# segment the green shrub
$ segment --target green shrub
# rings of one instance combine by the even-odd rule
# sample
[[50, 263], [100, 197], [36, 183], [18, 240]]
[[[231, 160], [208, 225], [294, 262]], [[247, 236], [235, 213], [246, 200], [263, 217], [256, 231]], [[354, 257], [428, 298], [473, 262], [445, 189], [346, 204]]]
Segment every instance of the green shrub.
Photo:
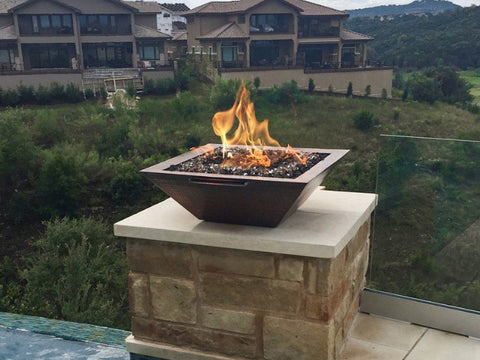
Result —
[[39, 86], [35, 93], [36, 103], [40, 105], [43, 105], [48, 104], [50, 97], [50, 96], [48, 88], [42, 85], [39, 85]]
[[126, 90], [127, 94], [131, 97], [136, 97], [137, 93], [137, 92], [136, 88], [132, 85], [130, 85]]
[[396, 121], [398, 121], [400, 117], [400, 109], [396, 107], [393, 110], [393, 119]]
[[143, 189], [142, 182], [142, 177], [139, 172], [139, 171], [131, 161], [125, 161], [119, 163], [116, 167], [114, 176], [110, 182], [109, 189], [110, 194], [113, 200], [132, 204], [136, 202], [141, 194]]
[[46, 229], [41, 239], [36, 242], [34, 251], [30, 258], [30, 264], [24, 272], [24, 277], [26, 281], [25, 298], [28, 307], [38, 315], [47, 317], [72, 321], [127, 329], [129, 325], [127, 286], [128, 270], [123, 252], [118, 250], [117, 241], [112, 239], [112, 232], [109, 225], [89, 218], [85, 218], [72, 220], [64, 218], [46, 223]]
[[61, 142], [65, 137], [65, 133], [63, 127], [59, 123], [56, 117], [50, 112], [41, 112], [32, 127], [32, 136], [34, 140], [36, 145], [43, 148], [49, 148]]
[[19, 103], [22, 104], [31, 104], [35, 102], [35, 92], [33, 87], [31, 86], [20, 85], [17, 87], [17, 91], [19, 98]]
[[272, 103], [280, 105], [291, 105], [295, 103], [301, 103], [306, 102], [307, 98], [304, 93], [300, 91], [296, 82], [294, 80], [284, 83], [279, 86], [275, 86], [272, 88], [265, 90], [263, 94], [266, 99]]
[[259, 78], [258, 76], [254, 78], [253, 85], [254, 86], [256, 90], [258, 90], [260, 86], [260, 76]]
[[459, 103], [464, 104], [473, 100], [473, 96], [468, 92], [471, 87], [465, 80], [461, 78], [453, 68], [440, 66], [440, 67], [426, 69], [424, 73], [427, 77], [433, 79], [439, 91], [439, 100], [452, 104]]
[[188, 134], [184, 144], [184, 146], [187, 150], [188, 149], [194, 148], [200, 146], [201, 142], [201, 138], [198, 136], [192, 134]]
[[84, 100], [84, 97], [82, 92], [79, 88], [79, 87], [72, 83], [68, 83], [65, 89], [64, 97], [66, 102], [69, 103], [76, 103], [80, 102]]
[[176, 84], [174, 80], [170, 79], [157, 79], [155, 83], [156, 89], [157, 87], [157, 93], [160, 95], [176, 94]]
[[146, 95], [151, 95], [155, 94], [155, 83], [153, 79], [147, 79], [144, 81], [143, 88], [143, 93]]
[[314, 91], [315, 87], [315, 84], [313, 79], [311, 78], [309, 78], [308, 85], [308, 90], [310, 93]]
[[107, 99], [108, 95], [108, 93], [105, 87], [103, 87], [98, 90], [98, 97], [100, 97], [100, 99], [105, 100]]
[[349, 82], [348, 85], [346, 95], [347, 98], [352, 97], [353, 97], [353, 86], [352, 82]]
[[356, 128], [362, 131], [367, 131], [372, 128], [376, 121], [375, 115], [371, 112], [366, 110], [362, 110], [355, 115], [353, 120], [355, 128]]
[[384, 100], [386, 100], [388, 98], [388, 94], [386, 89], [384, 88], [382, 88], [381, 98]]
[[2, 99], [3, 105], [8, 106], [14, 107], [20, 104], [20, 97], [15, 89], [9, 89], [2, 94]]
[[184, 121], [193, 119], [198, 112], [200, 107], [198, 99], [192, 94], [188, 90], [179, 94], [176, 98], [172, 100], [172, 105], [175, 110], [176, 115], [178, 116], [179, 120]]
[[369, 97], [371, 93], [371, 85], [367, 85], [364, 92], [365, 97]]
[[224, 79], [220, 77], [217, 77], [211, 90], [210, 95], [210, 101], [215, 110], [226, 110], [231, 108], [235, 101], [236, 95], [238, 90], [241, 85], [242, 81], [239, 79]]
[[83, 196], [82, 189], [86, 181], [85, 177], [78, 159], [76, 150], [66, 145], [48, 150], [44, 151], [45, 159], [42, 165], [37, 183], [37, 194], [41, 208], [39, 210], [42, 217], [46, 219], [61, 216], [74, 216], [83, 202]]
[[55, 82], [50, 84], [49, 93], [49, 101], [50, 103], [57, 102], [62, 103], [65, 99], [65, 87]]
[[96, 96], [95, 95], [92, 89], [88, 88], [86, 90], [85, 88], [84, 95], [85, 99], [90, 100], [88, 99], [92, 99]]
[[16, 111], [3, 112], [0, 120], [0, 208], [4, 208], [13, 194], [16, 192], [20, 192], [31, 189], [31, 183], [38, 175], [37, 171], [40, 161], [39, 152], [33, 142], [31, 134], [27, 127], [19, 120], [19, 113]]
[[402, 94], [402, 101], [406, 101], [408, 98], [409, 94], [408, 87], [405, 87], [405, 88]]
[[132, 120], [129, 114], [125, 112], [121, 113], [116, 111], [114, 119], [108, 119], [107, 124], [104, 124], [103, 130], [96, 139], [95, 147], [101, 157], [112, 157], [116, 158], [120, 156], [126, 156], [132, 148], [129, 135], [131, 126]]
[[394, 73], [394, 77], [391, 85], [397, 89], [403, 89], [405, 86], [405, 82], [403, 78], [403, 76], [399, 71], [395, 70]]
[[328, 94], [331, 95], [333, 94], [334, 90], [334, 88], [332, 84], [331, 83], [328, 87]]
[[176, 88], [180, 91], [187, 91], [189, 88], [190, 79], [190, 75], [188, 73], [184, 72], [177, 72], [176, 74], [175, 72], [174, 82], [175, 80]]

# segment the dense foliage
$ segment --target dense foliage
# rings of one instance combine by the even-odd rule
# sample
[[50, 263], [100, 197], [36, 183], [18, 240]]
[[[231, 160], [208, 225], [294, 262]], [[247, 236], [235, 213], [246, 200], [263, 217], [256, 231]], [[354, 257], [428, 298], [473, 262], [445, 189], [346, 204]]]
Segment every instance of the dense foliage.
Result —
[[442, 67], [434, 67], [425, 69], [424, 71], [413, 73], [409, 76], [408, 81], [404, 81], [402, 75], [397, 71], [394, 77], [393, 86], [404, 90], [403, 100], [407, 100], [409, 93], [414, 100], [432, 104], [436, 101], [441, 101], [452, 104], [461, 104], [465, 105], [473, 100], [473, 96], [468, 92], [471, 87], [465, 80], [461, 78], [453, 68], [441, 66]]
[[[39, 106], [4, 109], [0, 112], [0, 290], [0, 311], [19, 312], [125, 328], [129, 327], [126, 307], [126, 270], [124, 247], [122, 239], [112, 239], [112, 224], [163, 199], [165, 195], [140, 176], [139, 170], [186, 151], [190, 146], [219, 142], [211, 128], [211, 119], [216, 111], [229, 109], [233, 104], [238, 81], [217, 80], [214, 84], [192, 83], [189, 90], [176, 95], [144, 96], [133, 109], [116, 103], [112, 109], [94, 100], [73, 105]], [[268, 90], [257, 90], [254, 83], [250, 87], [258, 121], [269, 117], [270, 134], [283, 145], [325, 148], [346, 148], [352, 150], [332, 172], [324, 184], [330, 189], [373, 192], [375, 188], [376, 160], [379, 133], [404, 133], [424, 136], [457, 137], [479, 139], [477, 115], [441, 102], [431, 105], [414, 102], [391, 102], [383, 100], [308, 95], [300, 91], [294, 81]], [[376, 124], [368, 132], [357, 129], [352, 119], [362, 111]], [[401, 165], [396, 157], [404, 151], [400, 150], [384, 161], [392, 166]]]
[[445, 12], [434, 16], [430, 15], [420, 17], [412, 15], [395, 16], [392, 21], [380, 17], [370, 18], [359, 17], [350, 20], [345, 24], [349, 29], [372, 36], [374, 40], [369, 43], [369, 57], [385, 64], [405, 68], [423, 68], [431, 66], [444, 65], [454, 66], [461, 69], [476, 68], [480, 67], [480, 7], [469, 7]]

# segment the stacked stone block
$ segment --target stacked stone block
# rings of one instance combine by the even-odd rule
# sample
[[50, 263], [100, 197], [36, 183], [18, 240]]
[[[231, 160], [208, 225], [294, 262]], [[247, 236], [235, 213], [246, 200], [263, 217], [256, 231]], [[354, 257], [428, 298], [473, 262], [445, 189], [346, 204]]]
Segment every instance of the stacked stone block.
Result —
[[190, 245], [175, 244], [158, 241], [129, 239], [127, 249], [130, 272], [129, 280], [130, 302], [132, 317], [132, 333], [135, 339], [178, 348], [199, 351], [212, 358], [283, 360], [331, 360], [337, 358], [358, 308], [360, 291], [363, 287], [368, 260], [370, 220], [364, 223], [338, 256], [332, 259], [316, 258]]

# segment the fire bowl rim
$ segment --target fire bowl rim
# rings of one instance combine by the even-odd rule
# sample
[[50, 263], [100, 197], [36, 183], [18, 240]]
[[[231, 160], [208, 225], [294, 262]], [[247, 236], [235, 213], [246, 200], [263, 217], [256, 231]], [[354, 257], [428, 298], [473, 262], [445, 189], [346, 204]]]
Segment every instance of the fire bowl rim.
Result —
[[[209, 179], [228, 179], [270, 182], [309, 183], [321, 173], [336, 163], [350, 151], [346, 149], [297, 148], [296, 146], [293, 150], [302, 152], [313, 153], [328, 153], [328, 156], [306, 171], [302, 174], [295, 178], [270, 177], [250, 175], [242, 175], [220, 174], [197, 172], [178, 171], [166, 170], [172, 165], [176, 165], [189, 160], [195, 157], [206, 153], [214, 148], [222, 147], [222, 144], [209, 143], [182, 154], [176, 156], [144, 169], [139, 171], [144, 174], [155, 174], [176, 175], [198, 177]], [[257, 146], [257, 148], [268, 150], [284, 150], [286, 147], [261, 146]], [[246, 145], [231, 145], [230, 148], [246, 148]]]

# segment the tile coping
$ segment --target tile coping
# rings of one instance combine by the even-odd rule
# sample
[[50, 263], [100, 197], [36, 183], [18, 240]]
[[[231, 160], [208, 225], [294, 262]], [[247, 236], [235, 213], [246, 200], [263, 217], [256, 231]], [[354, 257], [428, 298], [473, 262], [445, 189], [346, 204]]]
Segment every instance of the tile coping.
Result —
[[20, 330], [24, 330], [36, 333], [50, 335], [68, 340], [97, 343], [112, 346], [121, 347], [125, 347], [125, 339], [132, 333], [128, 331], [100, 326], [72, 322], [60, 320], [49, 319], [41, 317], [0, 312], [0, 326], [10, 329]]

